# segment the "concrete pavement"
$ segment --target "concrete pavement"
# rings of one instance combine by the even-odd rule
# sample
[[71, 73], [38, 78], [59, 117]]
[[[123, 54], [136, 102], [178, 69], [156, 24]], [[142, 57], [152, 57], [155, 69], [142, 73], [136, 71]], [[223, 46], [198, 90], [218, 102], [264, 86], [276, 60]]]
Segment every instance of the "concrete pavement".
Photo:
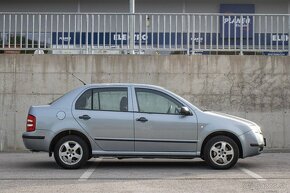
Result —
[[46, 153], [0, 153], [0, 193], [21, 192], [45, 193], [58, 192], [128, 192], [215, 192], [290, 192], [290, 153], [265, 153], [259, 156], [240, 160], [236, 166], [229, 170], [214, 170], [208, 167], [201, 159], [188, 160], [148, 159], [126, 159], [122, 160], [112, 159], [92, 159], [84, 168], [77, 170], [65, 170], [58, 167], [55, 163], [53, 158], [49, 158]]

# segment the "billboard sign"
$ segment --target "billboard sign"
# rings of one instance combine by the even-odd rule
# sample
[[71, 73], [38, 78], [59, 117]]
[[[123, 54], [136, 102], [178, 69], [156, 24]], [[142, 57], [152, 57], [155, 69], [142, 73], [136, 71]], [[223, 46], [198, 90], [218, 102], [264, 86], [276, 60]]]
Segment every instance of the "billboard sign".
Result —
[[244, 14], [248, 13], [253, 14], [255, 13], [255, 5], [253, 4], [221, 4], [220, 7], [220, 13], [225, 13], [229, 14], [240, 13], [236, 15], [226, 16], [221, 16], [220, 19], [220, 33], [222, 37], [229, 38], [235, 38], [233, 37], [240, 38], [241, 36], [241, 29], [243, 38], [248, 38], [246, 37], [252, 38], [253, 36], [253, 16], [242, 15], [242, 16], [239, 14]]

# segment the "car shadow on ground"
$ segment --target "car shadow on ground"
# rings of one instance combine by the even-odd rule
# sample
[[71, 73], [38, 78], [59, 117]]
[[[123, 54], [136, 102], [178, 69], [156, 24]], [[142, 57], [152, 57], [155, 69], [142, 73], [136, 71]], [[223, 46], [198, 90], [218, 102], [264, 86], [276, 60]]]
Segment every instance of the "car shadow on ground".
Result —
[[241, 161], [237, 163], [236, 166], [237, 167], [250, 169], [254, 169], [259, 168], [264, 165], [264, 163], [262, 164], [259, 162], [251, 162], [253, 161], [249, 162], [243, 162]]
[[34, 169], [60, 169], [60, 167], [53, 161], [33, 161], [29, 162], [25, 162], [17, 164], [15, 163], [13, 167], [16, 168]]
[[140, 169], [154, 169], [158, 168], [162, 169], [167, 168], [176, 168], [174, 169], [181, 168], [183, 169], [188, 168], [204, 168], [204, 169], [208, 168], [206, 162], [202, 160], [184, 160], [186, 161], [180, 160], [168, 160], [168, 161], [156, 159], [139, 159], [135, 160], [129, 159], [124, 159], [120, 160], [116, 159], [104, 159], [100, 160], [96, 159], [94, 160], [90, 160], [87, 165], [90, 165], [92, 168], [95, 164], [98, 168], [108, 169], [106, 168], [115, 169], [113, 168], [120, 169], [133, 169], [131, 168]]
[[[81, 169], [85, 170], [91, 168], [95, 167], [101, 169], [125, 169], [123, 170], [130, 169], [189, 169], [210, 170], [214, 170], [208, 166], [206, 162], [200, 159], [186, 160], [177, 160], [171, 159], [167, 160], [161, 159], [139, 159], [135, 160], [131, 159], [124, 159], [120, 160], [116, 159], [100, 159], [94, 158], [90, 160]], [[14, 168], [37, 169], [50, 169], [48, 170], [57, 169], [63, 169], [58, 166], [54, 160], [49, 160], [47, 161], [33, 161], [17, 163], [12, 163]], [[260, 163], [248, 162], [238, 162], [234, 168], [242, 167], [245, 168], [255, 168], [259, 167]]]
[[[179, 168], [184, 169], [188, 168], [192, 169], [196, 168], [197, 169], [209, 169], [205, 161], [201, 160], [190, 160], [192, 161], [186, 160], [185, 161], [179, 160], [169, 160], [167, 161], [155, 159], [140, 159], [136, 160], [128, 159], [124, 159], [120, 160], [116, 159], [97, 159], [93, 158], [87, 162], [88, 163], [81, 168], [84, 169], [88, 169], [94, 167], [104, 169], [135, 169], [154, 169], [158, 168], [160, 169], [173, 168], [177, 169]], [[23, 168], [27, 169], [31, 168], [36, 169], [63, 169], [57, 165], [54, 160], [49, 161], [33, 161], [17, 163], [12, 163], [14, 168]]]

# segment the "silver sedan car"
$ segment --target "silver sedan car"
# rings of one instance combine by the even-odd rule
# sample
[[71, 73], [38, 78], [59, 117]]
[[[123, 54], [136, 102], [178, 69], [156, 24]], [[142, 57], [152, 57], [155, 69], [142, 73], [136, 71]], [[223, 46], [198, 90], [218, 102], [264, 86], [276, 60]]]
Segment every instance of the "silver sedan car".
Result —
[[26, 131], [22, 136], [26, 148], [32, 151], [44, 151], [54, 155], [57, 164], [64, 168], [72, 169], [81, 168], [91, 157], [105, 157], [128, 158], [136, 157], [145, 158], [194, 158], [199, 157], [205, 160], [214, 169], [227, 169], [233, 167], [239, 159], [260, 154], [265, 146], [265, 140], [258, 125], [248, 120], [226, 114], [202, 110], [181, 97], [163, 88], [151, 85], [135, 84], [90, 84], [74, 89], [48, 105], [30, 107], [27, 119]]

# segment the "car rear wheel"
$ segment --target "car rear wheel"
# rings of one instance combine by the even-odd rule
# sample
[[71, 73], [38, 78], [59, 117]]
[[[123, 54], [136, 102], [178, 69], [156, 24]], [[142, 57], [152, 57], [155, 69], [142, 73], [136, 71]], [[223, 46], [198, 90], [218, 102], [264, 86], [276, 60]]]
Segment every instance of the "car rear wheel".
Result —
[[56, 143], [54, 151], [54, 157], [58, 165], [66, 169], [77, 169], [84, 165], [87, 161], [89, 157], [89, 153], [87, 143], [79, 137], [74, 135], [70, 135], [62, 138]]
[[239, 156], [239, 149], [235, 141], [230, 138], [226, 136], [218, 136], [211, 138], [206, 144], [204, 150], [204, 158], [208, 165], [215, 169], [228, 169], [232, 167], [237, 163]]

